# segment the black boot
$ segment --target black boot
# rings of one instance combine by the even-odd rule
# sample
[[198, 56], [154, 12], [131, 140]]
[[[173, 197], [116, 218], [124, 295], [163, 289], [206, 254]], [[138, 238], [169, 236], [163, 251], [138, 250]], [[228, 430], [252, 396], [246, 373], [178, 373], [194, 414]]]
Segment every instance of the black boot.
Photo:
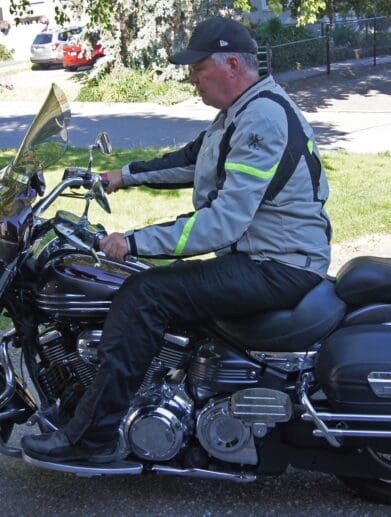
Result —
[[81, 461], [85, 461], [101, 463], [107, 463], [115, 461], [117, 458], [116, 447], [85, 448], [72, 444], [64, 432], [60, 430], [53, 432], [35, 436], [33, 435], [24, 436], [21, 441], [22, 448], [27, 456], [44, 461], [53, 462]]

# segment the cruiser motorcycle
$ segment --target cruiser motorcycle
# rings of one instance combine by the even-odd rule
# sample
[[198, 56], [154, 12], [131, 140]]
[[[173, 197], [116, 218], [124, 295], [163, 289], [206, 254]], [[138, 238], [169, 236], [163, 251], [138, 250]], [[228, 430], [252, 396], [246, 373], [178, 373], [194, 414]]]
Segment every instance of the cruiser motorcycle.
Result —
[[[0, 452], [39, 467], [74, 473], [81, 476], [160, 474], [229, 480], [242, 483], [252, 482], [264, 476], [282, 474], [288, 466], [334, 474], [363, 496], [391, 504], [391, 258], [359, 257], [345, 264], [334, 278], [328, 277], [306, 295], [294, 309], [274, 311], [233, 321], [211, 321], [190, 329], [173, 326], [165, 331], [163, 347], [151, 363], [142, 383], [121, 423], [118, 459], [110, 464], [44, 462], [27, 456], [9, 441], [15, 425], [37, 425], [42, 432], [56, 430], [71, 417], [81, 395], [93, 380], [98, 368], [97, 353], [104, 321], [116, 290], [129, 275], [137, 275], [154, 264], [130, 256], [123, 263], [110, 260], [99, 251], [99, 239], [106, 234], [103, 226], [89, 222], [87, 209], [93, 200], [109, 213], [110, 209], [101, 176], [92, 172], [93, 150], [110, 153], [110, 140], [103, 132], [91, 146], [88, 168], [66, 167], [62, 180], [45, 196], [44, 169], [60, 158], [67, 146], [67, 129], [70, 113], [64, 93], [54, 84], [14, 158], [0, 173], [0, 302], [4, 320], [6, 316], [13, 324], [0, 335]], [[47, 219], [44, 212], [63, 195], [85, 198], [86, 206], [82, 215], [60, 210]]]

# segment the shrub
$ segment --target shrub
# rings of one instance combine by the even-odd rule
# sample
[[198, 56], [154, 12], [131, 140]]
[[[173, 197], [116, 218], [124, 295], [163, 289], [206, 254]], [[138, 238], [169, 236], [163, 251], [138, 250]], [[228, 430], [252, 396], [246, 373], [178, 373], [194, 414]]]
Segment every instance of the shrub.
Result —
[[[314, 39], [316, 36], [310, 28], [302, 26], [283, 25], [277, 17], [272, 19], [260, 25], [255, 31], [255, 37], [260, 45], [270, 44], [272, 51], [272, 67], [273, 71], [281, 71], [293, 69], [298, 69], [310, 66], [320, 65], [325, 63], [325, 40], [322, 38]], [[311, 39], [310, 43], [305, 40]], [[280, 48], [279, 45], [285, 45]]]
[[333, 30], [333, 42], [336, 47], [346, 47], [357, 48], [361, 46], [363, 38], [363, 34], [359, 33], [353, 26], [338, 24]]
[[[333, 60], [338, 61], [354, 58], [364, 57], [373, 55], [374, 41], [374, 32], [373, 27], [368, 27], [357, 25], [338, 24], [334, 28], [332, 34], [332, 50]], [[387, 54], [391, 49], [391, 33], [383, 31], [379, 31], [376, 35], [377, 54]]]
[[190, 85], [172, 80], [163, 81], [155, 78], [153, 74], [149, 71], [141, 71], [130, 68], [118, 68], [107, 74], [89, 81], [82, 88], [78, 97], [78, 101], [97, 102], [156, 102], [162, 104], [174, 104], [190, 97], [194, 94], [194, 88]]
[[12, 59], [13, 55], [13, 51], [9, 51], [4, 45], [0, 44], [0, 61], [8, 61]]

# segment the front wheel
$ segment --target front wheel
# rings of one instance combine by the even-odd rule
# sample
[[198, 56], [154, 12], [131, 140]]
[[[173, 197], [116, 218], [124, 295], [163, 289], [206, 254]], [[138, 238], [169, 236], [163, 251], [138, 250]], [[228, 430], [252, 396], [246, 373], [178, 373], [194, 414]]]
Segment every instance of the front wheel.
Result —
[[382, 504], [391, 505], [391, 480], [381, 479], [369, 479], [340, 476], [339, 479], [346, 485], [354, 491], [360, 496], [366, 499]]

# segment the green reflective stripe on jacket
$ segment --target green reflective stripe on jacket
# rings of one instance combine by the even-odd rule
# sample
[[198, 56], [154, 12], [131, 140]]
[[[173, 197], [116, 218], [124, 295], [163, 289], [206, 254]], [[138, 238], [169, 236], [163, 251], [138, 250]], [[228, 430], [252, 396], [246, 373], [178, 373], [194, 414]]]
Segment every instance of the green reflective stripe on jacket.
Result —
[[308, 150], [310, 153], [311, 154], [313, 153], [314, 143], [312, 140], [308, 140], [307, 142], [307, 146]]
[[181, 235], [179, 239], [176, 247], [174, 252], [174, 256], [177, 256], [182, 254], [183, 252], [191, 232], [192, 228], [194, 224], [198, 213], [196, 211], [192, 216], [185, 224]]
[[226, 162], [225, 164], [225, 168], [227, 171], [232, 170], [243, 173], [247, 174], [263, 179], [269, 179], [273, 177], [278, 167], [280, 162], [277, 162], [273, 167], [266, 171], [242, 164], [238, 163]]

